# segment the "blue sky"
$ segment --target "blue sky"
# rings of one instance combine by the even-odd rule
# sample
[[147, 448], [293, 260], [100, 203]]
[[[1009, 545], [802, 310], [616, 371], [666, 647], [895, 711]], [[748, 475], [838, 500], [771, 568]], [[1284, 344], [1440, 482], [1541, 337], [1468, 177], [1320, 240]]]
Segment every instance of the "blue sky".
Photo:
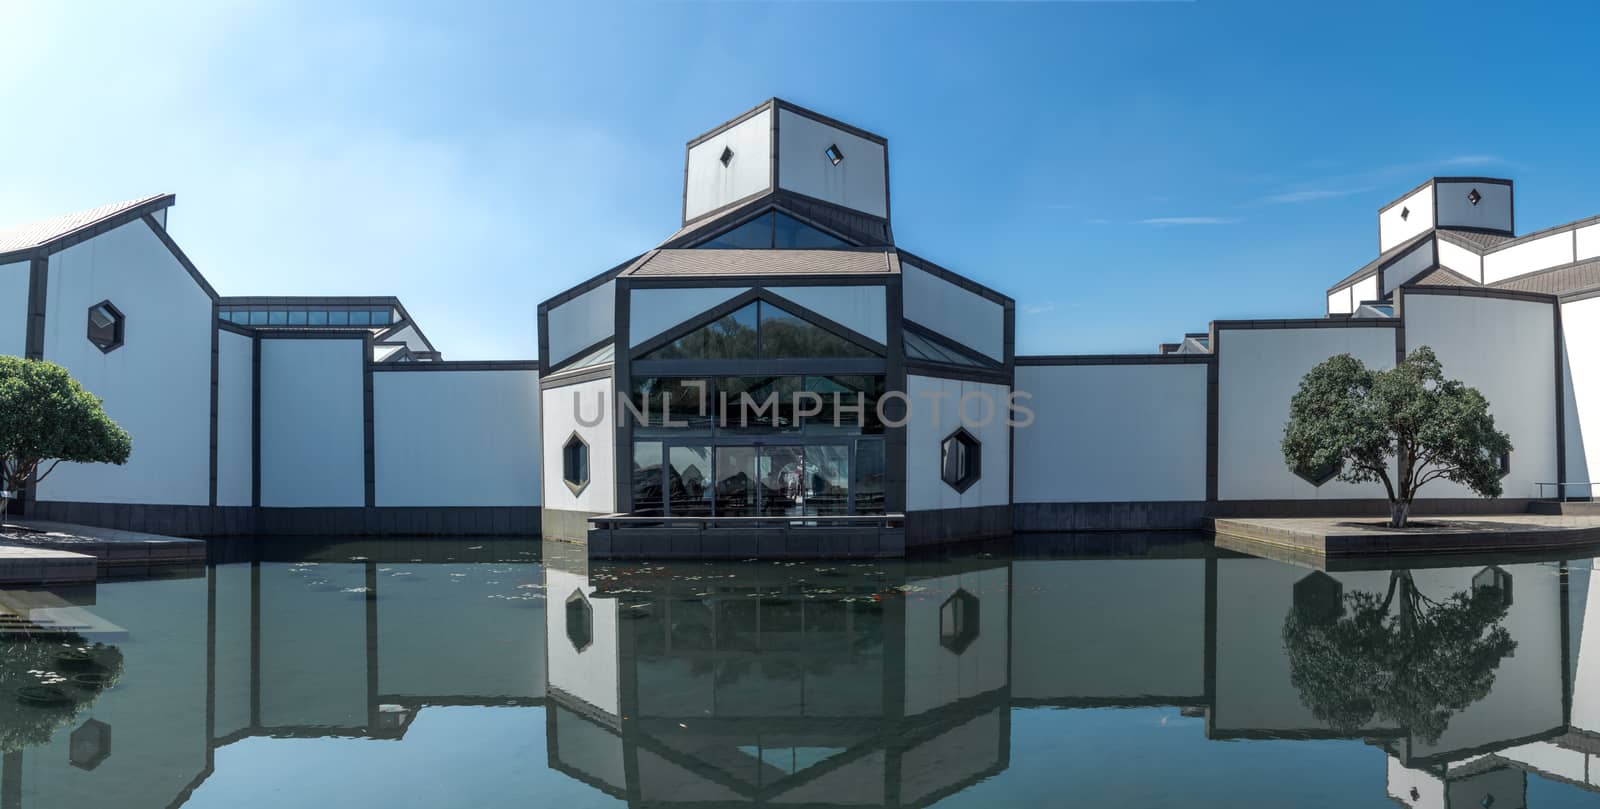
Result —
[[1320, 316], [1326, 287], [1376, 254], [1376, 209], [1432, 174], [1503, 175], [1517, 180], [1517, 225], [1525, 232], [1600, 212], [1594, 43], [1600, 10], [1577, 2], [1517, 12], [1502, 4], [1290, 3], [473, 4], [439, 12], [428, 4], [67, 4], [0, 1], [0, 110], [0, 222], [15, 223], [161, 191], [178, 193], [171, 231], [222, 294], [398, 294], [449, 359], [534, 357], [536, 302], [653, 245], [679, 225], [684, 141], [774, 94], [888, 137], [895, 233], [900, 245], [1016, 297], [1021, 353], [1141, 352], [1218, 318]]

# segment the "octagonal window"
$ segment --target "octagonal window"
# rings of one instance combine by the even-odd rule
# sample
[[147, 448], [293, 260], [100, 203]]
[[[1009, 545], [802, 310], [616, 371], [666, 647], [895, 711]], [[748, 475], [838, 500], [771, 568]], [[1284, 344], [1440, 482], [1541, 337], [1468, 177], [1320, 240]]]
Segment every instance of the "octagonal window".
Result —
[[577, 652], [582, 652], [592, 644], [593, 636], [593, 617], [592, 608], [585, 596], [579, 591], [575, 590], [565, 601], [566, 621], [566, 631], [569, 641]]
[[959, 491], [964, 492], [981, 478], [981, 446], [979, 440], [963, 429], [959, 429], [943, 440], [941, 447], [941, 477], [944, 482]]
[[87, 316], [88, 326], [87, 334], [89, 341], [95, 345], [103, 352], [108, 353], [123, 345], [124, 337], [124, 316], [110, 301], [104, 301], [89, 308]]
[[562, 472], [564, 482], [574, 494], [580, 493], [587, 485], [590, 479], [589, 458], [589, 445], [575, 433], [569, 437], [563, 448], [562, 457]]
[[85, 770], [93, 770], [108, 758], [111, 753], [111, 729], [109, 725], [98, 720], [90, 719], [70, 734], [68, 747], [69, 761], [72, 766]]
[[958, 589], [940, 606], [940, 644], [957, 655], [964, 653], [977, 638], [979, 634], [979, 599], [965, 589]]
[[1321, 466], [1302, 465], [1294, 467], [1292, 471], [1297, 476], [1314, 486], [1319, 487], [1334, 479], [1342, 470], [1342, 462], [1335, 462]]

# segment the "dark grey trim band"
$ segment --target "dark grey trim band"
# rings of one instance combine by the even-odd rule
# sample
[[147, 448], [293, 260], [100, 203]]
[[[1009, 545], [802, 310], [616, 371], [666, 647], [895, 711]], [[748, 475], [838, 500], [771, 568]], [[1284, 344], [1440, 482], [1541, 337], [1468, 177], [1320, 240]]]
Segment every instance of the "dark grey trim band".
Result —
[[1214, 363], [1216, 359], [1215, 354], [1188, 354], [1114, 355], [1039, 355], [1017, 356], [1014, 363], [1019, 367], [1040, 366], [1152, 365], [1185, 364], [1203, 364]]
[[44, 258], [121, 226], [138, 220], [146, 215], [171, 206], [175, 203], [175, 195], [167, 194], [138, 206], [64, 234], [37, 246], [0, 254], [0, 264], [29, 259]]
[[30, 261], [25, 342], [25, 359], [43, 360], [47, 311], [48, 281], [48, 258], [38, 257]]
[[209, 506], [217, 506], [219, 469], [218, 458], [218, 424], [219, 392], [220, 334], [217, 303], [213, 297], [212, 305], [209, 400]]
[[612, 378], [615, 374], [613, 365], [609, 364], [550, 377], [543, 377], [539, 379], [540, 390], [550, 390], [596, 380]]
[[538, 372], [540, 368], [537, 360], [502, 360], [500, 361], [441, 361], [398, 363], [373, 363], [371, 370], [378, 373], [399, 372], [456, 372], [479, 371], [529, 371]]
[[218, 294], [197, 268], [165, 230], [154, 218], [150, 213], [145, 213], [142, 217], [144, 222], [214, 303], [219, 300]]
[[[1399, 328], [1398, 318], [1374, 318], [1366, 319], [1344, 318], [1333, 319], [1327, 318], [1256, 320], [1221, 320], [1213, 322], [1213, 332], [1230, 331], [1338, 328]], [[1212, 346], [1213, 355], [1219, 353], [1214, 335]], [[1433, 290], [1441, 288], [1428, 288], [1431, 295]]]

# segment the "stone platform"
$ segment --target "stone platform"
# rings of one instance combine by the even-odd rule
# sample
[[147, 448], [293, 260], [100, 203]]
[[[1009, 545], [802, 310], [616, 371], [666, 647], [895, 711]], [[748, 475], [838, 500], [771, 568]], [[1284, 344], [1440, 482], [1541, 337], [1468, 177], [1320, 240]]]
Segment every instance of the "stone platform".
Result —
[[43, 548], [11, 546], [0, 545], [0, 585], [21, 584], [70, 584], [96, 581], [98, 564], [96, 558], [86, 554]]
[[1518, 514], [1463, 517], [1417, 517], [1404, 529], [1390, 529], [1385, 518], [1207, 518], [1205, 526], [1220, 547], [1249, 553], [1278, 551], [1316, 558], [1462, 554], [1467, 553], [1519, 553], [1571, 548], [1600, 548], [1600, 514], [1564, 515]]
[[[118, 576], [164, 566], [203, 564], [206, 560], [206, 542], [199, 540], [46, 521], [22, 519], [8, 522], [0, 533], [0, 568], [11, 567], [24, 577], [32, 572], [42, 574], [45, 565], [54, 571], [65, 571], [71, 567], [73, 558], [86, 559], [90, 571], [87, 577], [68, 579], [72, 581], [94, 581], [98, 571]], [[6, 579], [0, 572], [0, 581], [65, 581], [48, 577]]]

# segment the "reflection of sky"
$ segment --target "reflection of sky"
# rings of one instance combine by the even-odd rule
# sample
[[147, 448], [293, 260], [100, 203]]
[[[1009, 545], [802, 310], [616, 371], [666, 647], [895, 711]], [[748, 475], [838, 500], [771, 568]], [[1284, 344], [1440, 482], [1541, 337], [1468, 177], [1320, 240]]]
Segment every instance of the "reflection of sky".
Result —
[[547, 768], [545, 709], [504, 707], [439, 707], [423, 709], [400, 742], [342, 739], [290, 739], [250, 738], [216, 750], [215, 771], [192, 795], [185, 809], [238, 809], [249, 806], [374, 808], [427, 807], [431, 809], [450, 807], [566, 807], [617, 806], [619, 802], [582, 783]]

